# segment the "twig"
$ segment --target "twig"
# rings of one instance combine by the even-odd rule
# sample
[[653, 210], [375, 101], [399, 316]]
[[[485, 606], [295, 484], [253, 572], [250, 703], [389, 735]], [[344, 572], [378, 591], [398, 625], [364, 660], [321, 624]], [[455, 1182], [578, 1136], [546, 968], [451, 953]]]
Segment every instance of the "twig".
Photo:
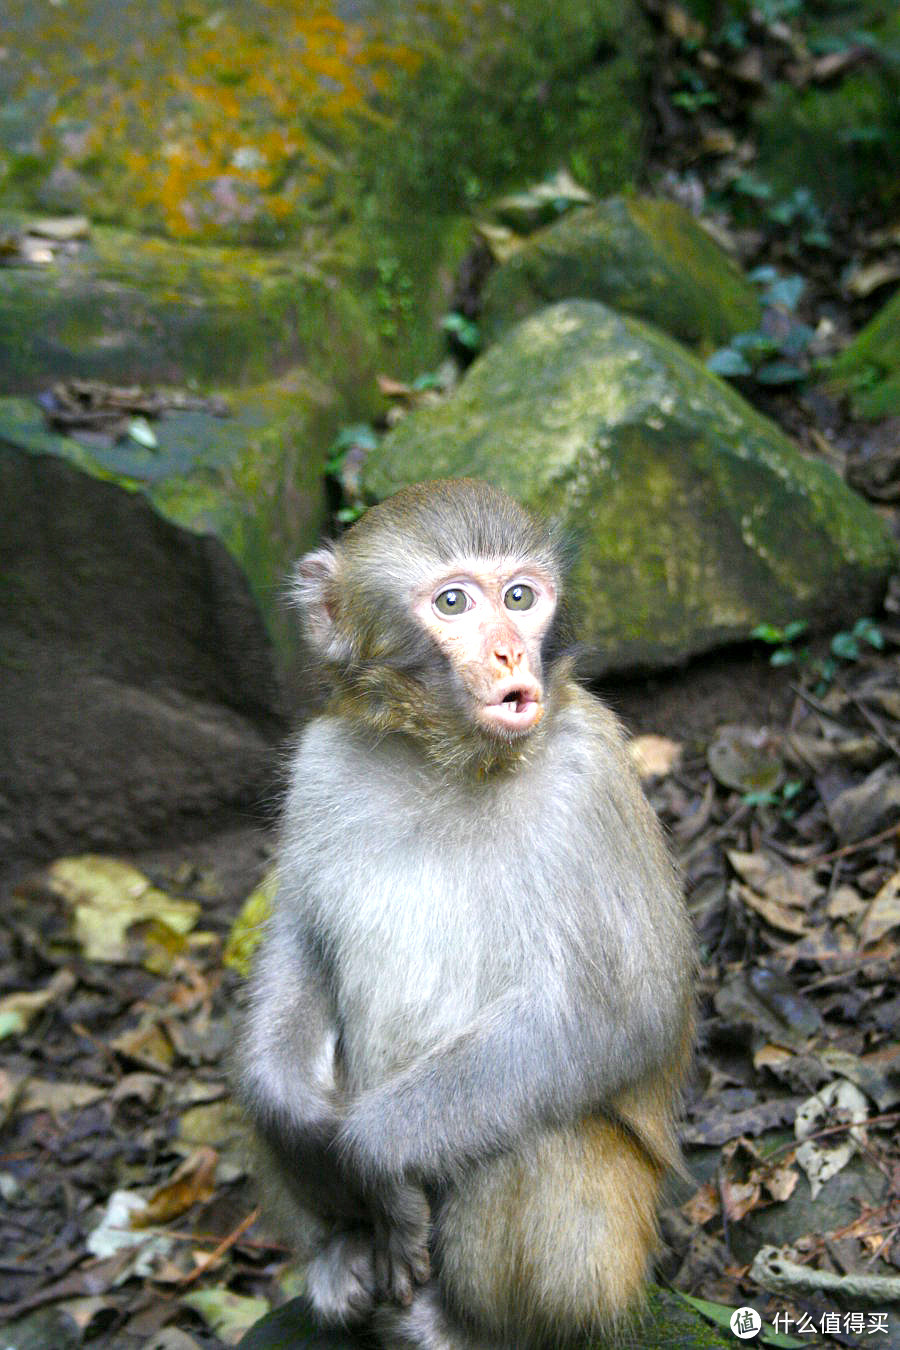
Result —
[[797, 1139], [788, 1142], [773, 1150], [764, 1160], [767, 1165], [775, 1158], [784, 1153], [792, 1151], [808, 1140], [815, 1139], [856, 1128], [866, 1128], [872, 1125], [890, 1122], [894, 1120], [900, 1119], [900, 1111], [891, 1111], [856, 1122], [846, 1122], [821, 1128], [805, 1136], [803, 1140]]
[[204, 1260], [200, 1262], [194, 1270], [180, 1279], [178, 1283], [183, 1287], [190, 1285], [197, 1280], [213, 1266], [224, 1253], [228, 1251], [253, 1224], [259, 1217], [261, 1208], [257, 1207], [229, 1234], [228, 1234]]
[[852, 701], [872, 729], [878, 741], [886, 748], [892, 751], [894, 755], [900, 758], [900, 744], [886, 731], [881, 723], [867, 707], [863, 701], [852, 695]]

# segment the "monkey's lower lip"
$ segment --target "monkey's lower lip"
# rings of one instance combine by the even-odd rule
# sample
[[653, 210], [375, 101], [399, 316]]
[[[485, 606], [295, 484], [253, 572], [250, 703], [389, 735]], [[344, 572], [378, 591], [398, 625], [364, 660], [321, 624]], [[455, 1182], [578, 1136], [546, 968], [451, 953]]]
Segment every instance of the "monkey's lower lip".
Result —
[[489, 726], [511, 731], [526, 731], [535, 726], [542, 716], [543, 710], [542, 702], [529, 691], [515, 691], [514, 699], [508, 695], [498, 702], [482, 705], [480, 712], [482, 720]]

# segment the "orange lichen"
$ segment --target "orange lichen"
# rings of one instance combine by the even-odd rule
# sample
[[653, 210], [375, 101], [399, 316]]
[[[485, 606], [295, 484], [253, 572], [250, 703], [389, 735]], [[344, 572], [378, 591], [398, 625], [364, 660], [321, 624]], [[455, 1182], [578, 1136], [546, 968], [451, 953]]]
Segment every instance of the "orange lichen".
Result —
[[395, 74], [415, 68], [418, 58], [411, 48], [385, 40], [373, 27], [348, 22], [333, 13], [327, 0], [285, 0], [255, 6], [252, 23], [239, 9], [217, 10], [197, 2], [159, 4], [151, 23], [140, 0], [124, 0], [118, 9], [115, 38], [104, 48], [90, 36], [96, 18], [91, 0], [73, 0], [52, 12], [42, 27], [26, 23], [27, 0], [14, 0], [7, 40], [23, 57], [17, 94], [28, 88], [44, 96], [46, 118], [41, 141], [56, 162], [78, 172], [96, 198], [91, 205], [98, 215], [126, 215], [135, 203], [145, 221], [176, 235], [205, 235], [236, 225], [286, 219], [314, 182], [336, 166], [375, 99], [388, 93]]

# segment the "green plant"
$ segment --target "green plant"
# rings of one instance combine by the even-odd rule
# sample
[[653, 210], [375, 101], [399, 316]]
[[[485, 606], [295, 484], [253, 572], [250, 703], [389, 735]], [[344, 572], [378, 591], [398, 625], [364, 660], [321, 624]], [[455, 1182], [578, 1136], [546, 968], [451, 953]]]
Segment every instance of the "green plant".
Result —
[[376, 268], [378, 278], [375, 290], [375, 301], [379, 315], [379, 332], [383, 338], [392, 339], [397, 337], [401, 328], [411, 317], [413, 306], [413, 283], [402, 269], [400, 261], [396, 257], [388, 256], [377, 259]]
[[378, 444], [378, 435], [368, 423], [360, 423], [343, 427], [329, 448], [325, 466], [326, 474], [339, 485], [343, 504], [335, 512], [335, 520], [342, 525], [350, 525], [362, 515], [365, 509], [365, 503], [362, 498], [360, 477], [368, 452]]
[[805, 785], [802, 780], [788, 780], [777, 789], [752, 791], [743, 794], [742, 801], [745, 805], [753, 807], [762, 806], [778, 808], [783, 819], [790, 820], [796, 815], [796, 805], [792, 804], [797, 796], [802, 792]]
[[809, 653], [807, 648], [797, 649], [791, 644], [808, 629], [808, 622], [804, 620], [794, 620], [782, 627], [767, 623], [757, 625], [749, 635], [775, 648], [770, 656], [770, 665], [779, 666], [795, 663], [801, 664], [808, 659]]
[[442, 318], [440, 327], [446, 332], [452, 335], [465, 350], [474, 353], [480, 349], [481, 343], [481, 334], [477, 324], [462, 314], [456, 311], [451, 311]]
[[687, 67], [682, 67], [679, 73], [679, 79], [682, 86], [672, 94], [671, 99], [672, 104], [681, 108], [690, 113], [696, 112], [702, 107], [718, 104], [719, 99], [716, 93], [708, 89], [702, 78], [695, 72]]
[[832, 242], [824, 213], [815, 201], [809, 189], [799, 186], [786, 198], [781, 199], [769, 207], [766, 213], [770, 221], [789, 229], [797, 229], [801, 242], [808, 246], [827, 248]]
[[840, 631], [833, 636], [830, 643], [830, 655], [816, 664], [820, 679], [816, 691], [817, 695], [827, 692], [839, 669], [841, 662], [853, 663], [859, 660], [862, 653], [862, 643], [881, 651], [884, 646], [884, 636], [874, 620], [865, 617], [857, 620], [852, 629]]
[[758, 329], [736, 334], [726, 346], [715, 351], [707, 361], [707, 369], [725, 377], [751, 377], [760, 384], [772, 385], [795, 383], [805, 378], [808, 366], [806, 351], [815, 334], [810, 326], [794, 319], [791, 315], [805, 290], [805, 280], [797, 274], [781, 277], [773, 266], [763, 266], [750, 273], [750, 279], [765, 287], [761, 296], [764, 309], [762, 323]]

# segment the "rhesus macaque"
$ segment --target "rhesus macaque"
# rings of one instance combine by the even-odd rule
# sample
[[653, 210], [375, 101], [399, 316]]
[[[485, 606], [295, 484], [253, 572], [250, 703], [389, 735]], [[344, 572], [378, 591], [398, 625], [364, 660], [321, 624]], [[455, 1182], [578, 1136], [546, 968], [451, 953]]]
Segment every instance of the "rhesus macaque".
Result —
[[279, 897], [257, 965], [242, 1052], [242, 1092], [307, 1270], [307, 1293], [323, 1324], [370, 1324], [383, 1346], [439, 1350], [565, 1345], [612, 1326], [638, 1301], [656, 1239], [655, 1213], [662, 1174], [679, 1159], [672, 1118], [692, 1039], [692, 942], [679, 888], [612, 713], [575, 683], [554, 635], [562, 572], [554, 538], [504, 493], [477, 481], [456, 479], [407, 488], [371, 510], [335, 545], [310, 553], [297, 567], [295, 593], [310, 640], [333, 674], [332, 701], [299, 740], [284, 818]]

